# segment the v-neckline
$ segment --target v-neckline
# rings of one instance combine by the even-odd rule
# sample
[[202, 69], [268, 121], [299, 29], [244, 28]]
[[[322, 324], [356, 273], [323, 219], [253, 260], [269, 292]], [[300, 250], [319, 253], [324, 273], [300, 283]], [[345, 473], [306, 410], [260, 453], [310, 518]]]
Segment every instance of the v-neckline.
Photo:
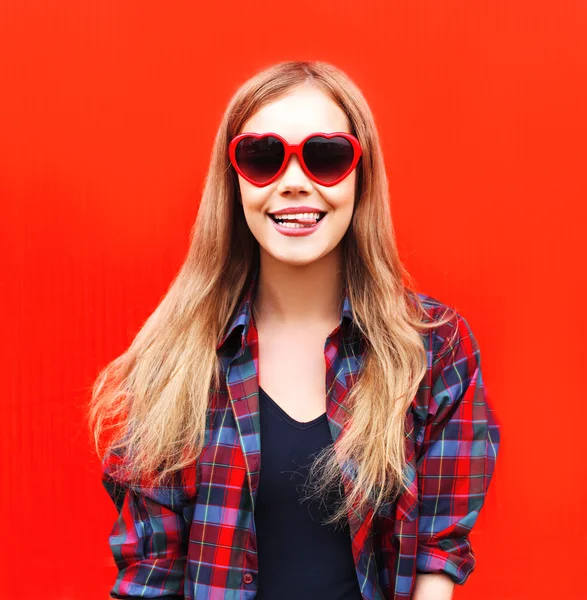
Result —
[[280, 405], [275, 402], [263, 388], [259, 385], [259, 394], [267, 403], [270, 406], [286, 421], [293, 426], [299, 429], [307, 429], [327, 419], [327, 413], [326, 411], [317, 417], [307, 422], [301, 422], [296, 420], [283, 409]]

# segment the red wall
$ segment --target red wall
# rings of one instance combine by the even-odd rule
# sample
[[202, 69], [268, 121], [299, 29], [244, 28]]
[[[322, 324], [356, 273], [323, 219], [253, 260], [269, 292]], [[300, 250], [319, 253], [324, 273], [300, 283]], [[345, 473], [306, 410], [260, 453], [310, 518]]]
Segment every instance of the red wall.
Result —
[[228, 99], [244, 79], [271, 63], [292, 58], [324, 59], [341, 67], [362, 87], [378, 121], [390, 178], [395, 225], [403, 258], [423, 291], [454, 305], [469, 321], [481, 346], [486, 388], [502, 428], [502, 448], [488, 498], [471, 537], [478, 565], [465, 586], [455, 590], [455, 599], [502, 600], [577, 598], [576, 587], [586, 540], [587, 482], [582, 428], [587, 415], [581, 368], [585, 368], [585, 221], [587, 137], [587, 4], [580, 2], [353, 2], [302, 0], [290, 3], [232, 1], [218, 3], [88, 0], [84, 2], [4, 0], [0, 3], [0, 245], [2, 330], [0, 396], [5, 416], [0, 421], [0, 471], [2, 496], [1, 597], [52, 600], [105, 599], [116, 574], [106, 539], [117, 512], [101, 486], [84, 419], [89, 389], [100, 367], [123, 351], [164, 292], [184, 258], [215, 131]]

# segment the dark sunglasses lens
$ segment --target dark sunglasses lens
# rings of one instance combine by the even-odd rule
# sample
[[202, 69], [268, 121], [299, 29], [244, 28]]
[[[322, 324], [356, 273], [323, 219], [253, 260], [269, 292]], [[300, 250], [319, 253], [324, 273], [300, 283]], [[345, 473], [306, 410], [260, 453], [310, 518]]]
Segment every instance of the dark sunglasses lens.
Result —
[[263, 183], [269, 180], [277, 173], [283, 162], [285, 151], [282, 142], [278, 139], [271, 136], [260, 138], [248, 137], [242, 139], [237, 145], [235, 151], [236, 161], [239, 167], [246, 176], [258, 183]]
[[354, 149], [350, 141], [343, 137], [338, 137], [328, 138], [320, 136], [316, 136], [307, 140], [303, 148], [303, 158], [308, 168], [315, 177], [326, 183], [331, 183], [346, 173], [352, 164], [354, 156]]

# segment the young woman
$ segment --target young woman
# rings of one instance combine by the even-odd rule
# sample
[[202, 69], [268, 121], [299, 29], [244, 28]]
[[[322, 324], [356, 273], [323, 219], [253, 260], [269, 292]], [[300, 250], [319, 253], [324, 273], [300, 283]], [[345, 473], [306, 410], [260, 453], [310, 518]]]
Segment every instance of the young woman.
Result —
[[261, 599], [268, 600], [448, 599], [454, 584], [464, 584], [476, 563], [468, 536], [482, 507], [493, 472], [499, 444], [499, 428], [484, 393], [478, 345], [466, 320], [451, 307], [416, 290], [399, 258], [394, 236], [384, 161], [373, 116], [360, 90], [343, 72], [328, 63], [291, 61], [274, 65], [246, 82], [229, 102], [217, 135], [187, 258], [167, 293], [125, 353], [105, 368], [95, 383], [89, 418], [103, 467], [103, 482], [119, 513], [108, 539], [119, 573], [111, 592], [113, 598]]

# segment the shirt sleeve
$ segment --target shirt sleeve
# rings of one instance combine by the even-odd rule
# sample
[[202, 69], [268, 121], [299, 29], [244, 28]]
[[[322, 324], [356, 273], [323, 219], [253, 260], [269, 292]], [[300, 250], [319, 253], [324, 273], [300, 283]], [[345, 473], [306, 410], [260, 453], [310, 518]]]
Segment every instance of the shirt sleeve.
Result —
[[117, 578], [110, 592], [110, 598], [164, 598], [176, 600], [184, 599], [184, 584], [190, 521], [190, 507], [182, 486], [157, 488], [126, 484], [112, 477], [108, 457], [102, 463], [102, 483], [116, 507], [118, 514], [109, 535], [109, 545], [118, 570]]
[[500, 441], [500, 429], [486, 396], [481, 370], [479, 347], [466, 320], [458, 314], [447, 326], [442, 326], [444, 339], [432, 366], [431, 391], [422, 447], [417, 463], [419, 479], [420, 501], [416, 571], [420, 573], [445, 573], [456, 584], [463, 584], [475, 566], [475, 558], [469, 538], [469, 534], [480, 512], [493, 474]]

